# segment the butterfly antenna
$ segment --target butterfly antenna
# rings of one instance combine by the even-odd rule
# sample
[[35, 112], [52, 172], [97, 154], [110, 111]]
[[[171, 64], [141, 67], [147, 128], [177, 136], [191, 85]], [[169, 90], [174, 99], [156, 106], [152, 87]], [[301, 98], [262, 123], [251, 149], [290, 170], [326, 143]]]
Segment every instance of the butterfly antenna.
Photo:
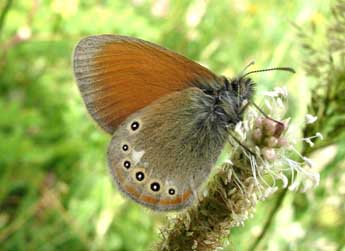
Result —
[[249, 67], [255, 64], [255, 61], [254, 60], [252, 61], [246, 65], [242, 71], [241, 70], [240, 76], [242, 76]]
[[[285, 71], [293, 73], [297, 73], [296, 72], [293, 68], [289, 67], [274, 67], [276, 68], [272, 68], [257, 70], [251, 71], [243, 75], [242, 78], [244, 78], [244, 77], [249, 75], [250, 74], [256, 73], [258, 72], [275, 71]], [[247, 67], [251, 65], [249, 63], [249, 65], [244, 69], [249, 68]]]

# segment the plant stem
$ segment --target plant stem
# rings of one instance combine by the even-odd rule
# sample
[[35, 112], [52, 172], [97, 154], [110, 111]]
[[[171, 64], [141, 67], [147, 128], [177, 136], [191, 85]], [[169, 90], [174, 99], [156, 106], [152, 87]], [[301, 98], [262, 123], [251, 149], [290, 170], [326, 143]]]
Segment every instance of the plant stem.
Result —
[[263, 238], [264, 238], [270, 227], [274, 219], [274, 218], [279, 210], [287, 194], [288, 188], [285, 188], [285, 189], [281, 191], [278, 197], [274, 206], [269, 214], [268, 218], [267, 218], [263, 228], [260, 234], [256, 239], [248, 250], [249, 251], [255, 251], [258, 246]]
[[248, 179], [249, 176], [242, 172], [238, 180], [242, 185], [241, 190], [236, 184], [236, 180], [230, 174], [234, 167], [224, 164], [209, 184], [208, 195], [200, 199], [196, 206], [189, 209], [185, 212], [169, 220], [168, 224], [162, 231], [162, 241], [156, 245], [156, 251], [184, 251], [188, 250], [199, 251], [212, 251], [223, 246], [224, 239], [229, 235], [231, 228], [237, 224], [240, 217], [245, 217], [251, 213], [256, 204], [254, 200], [254, 192], [242, 193], [244, 191], [249, 191], [249, 189], [255, 187], [251, 178]]
[[7, 0], [7, 2], [6, 2], [2, 11], [0, 15], [0, 38], [1, 36], [1, 35], [5, 22], [6, 17], [10, 9], [13, 2], [13, 0]]

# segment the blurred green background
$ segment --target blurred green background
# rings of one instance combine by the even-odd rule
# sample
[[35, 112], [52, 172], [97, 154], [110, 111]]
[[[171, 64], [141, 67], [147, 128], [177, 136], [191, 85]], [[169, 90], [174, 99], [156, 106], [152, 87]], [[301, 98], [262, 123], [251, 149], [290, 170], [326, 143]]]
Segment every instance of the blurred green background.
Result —
[[[106, 165], [105, 153], [110, 137], [99, 129], [87, 114], [73, 78], [71, 66], [71, 57], [74, 45], [85, 35], [108, 33], [136, 36], [162, 45], [194, 59], [218, 73], [233, 76], [240, 72], [249, 61], [256, 60], [255, 68], [282, 66], [292, 66], [298, 71], [295, 75], [273, 72], [253, 76], [258, 83], [258, 92], [271, 89], [275, 86], [287, 86], [290, 94], [290, 114], [296, 122], [301, 124], [310, 96], [310, 89], [317, 82], [306, 75], [303, 65], [305, 55], [294, 25], [314, 31], [316, 43], [330, 20], [332, 1], [317, 0], [309, 1], [300, 0], [292, 1], [269, 0], [265, 1], [233, 0], [224, 1], [200, 0], [189, 1], [149, 0], [31, 0], [23, 1], [0, 0], [0, 251], [25, 250], [100, 250], [147, 251], [159, 237], [159, 228], [165, 221], [165, 215], [156, 214], [122, 198], [112, 184]], [[316, 190], [303, 194], [289, 192], [257, 250], [302, 250], [345, 251], [345, 160], [337, 150], [341, 145], [331, 145], [313, 156], [321, 173], [321, 184]], [[268, 212], [273, 207], [274, 197], [258, 205], [256, 215], [242, 227], [233, 229], [226, 250], [248, 250], [261, 231]]]

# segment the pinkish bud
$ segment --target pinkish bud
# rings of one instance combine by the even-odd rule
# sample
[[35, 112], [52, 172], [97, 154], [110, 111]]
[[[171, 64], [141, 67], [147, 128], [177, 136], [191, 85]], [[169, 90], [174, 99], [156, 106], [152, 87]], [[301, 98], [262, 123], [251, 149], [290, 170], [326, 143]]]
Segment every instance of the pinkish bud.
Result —
[[263, 122], [263, 117], [259, 117], [255, 120], [254, 124], [256, 128], [262, 128]]
[[258, 128], [254, 130], [252, 134], [252, 137], [255, 142], [255, 143], [260, 144], [261, 140], [262, 140], [262, 136], [263, 134], [261, 129]]
[[280, 138], [279, 138], [277, 143], [277, 147], [284, 147], [288, 145], [289, 143], [287, 139], [283, 137], [282, 137]]
[[262, 148], [262, 154], [265, 159], [269, 161], [272, 161], [276, 159], [276, 153], [274, 149], [272, 148], [271, 148], [266, 147]]
[[285, 127], [284, 123], [278, 122], [280, 123], [276, 123], [276, 128], [274, 134], [275, 137], [279, 138], [285, 129]]
[[265, 138], [264, 142], [266, 146], [271, 147], [275, 147], [277, 145], [278, 141], [279, 140], [275, 137], [271, 136], [272, 137]]
[[268, 136], [273, 136], [275, 132], [276, 128], [276, 122], [273, 121], [267, 118], [266, 117], [263, 121], [264, 134]]

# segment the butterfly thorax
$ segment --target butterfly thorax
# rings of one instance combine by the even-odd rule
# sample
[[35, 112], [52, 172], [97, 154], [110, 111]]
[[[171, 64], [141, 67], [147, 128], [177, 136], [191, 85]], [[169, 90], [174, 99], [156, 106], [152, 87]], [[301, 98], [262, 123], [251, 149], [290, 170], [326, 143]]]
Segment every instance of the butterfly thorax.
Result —
[[212, 108], [210, 110], [211, 116], [217, 124], [218, 126], [226, 128], [230, 127], [231, 128], [235, 126], [238, 122], [242, 121], [244, 112], [247, 104], [252, 98], [254, 91], [254, 82], [249, 78], [244, 78], [240, 77], [232, 79], [228, 79], [223, 77], [219, 80], [212, 83], [205, 83], [199, 82], [197, 86], [199, 88], [205, 93], [205, 95], [213, 100], [207, 104]]

